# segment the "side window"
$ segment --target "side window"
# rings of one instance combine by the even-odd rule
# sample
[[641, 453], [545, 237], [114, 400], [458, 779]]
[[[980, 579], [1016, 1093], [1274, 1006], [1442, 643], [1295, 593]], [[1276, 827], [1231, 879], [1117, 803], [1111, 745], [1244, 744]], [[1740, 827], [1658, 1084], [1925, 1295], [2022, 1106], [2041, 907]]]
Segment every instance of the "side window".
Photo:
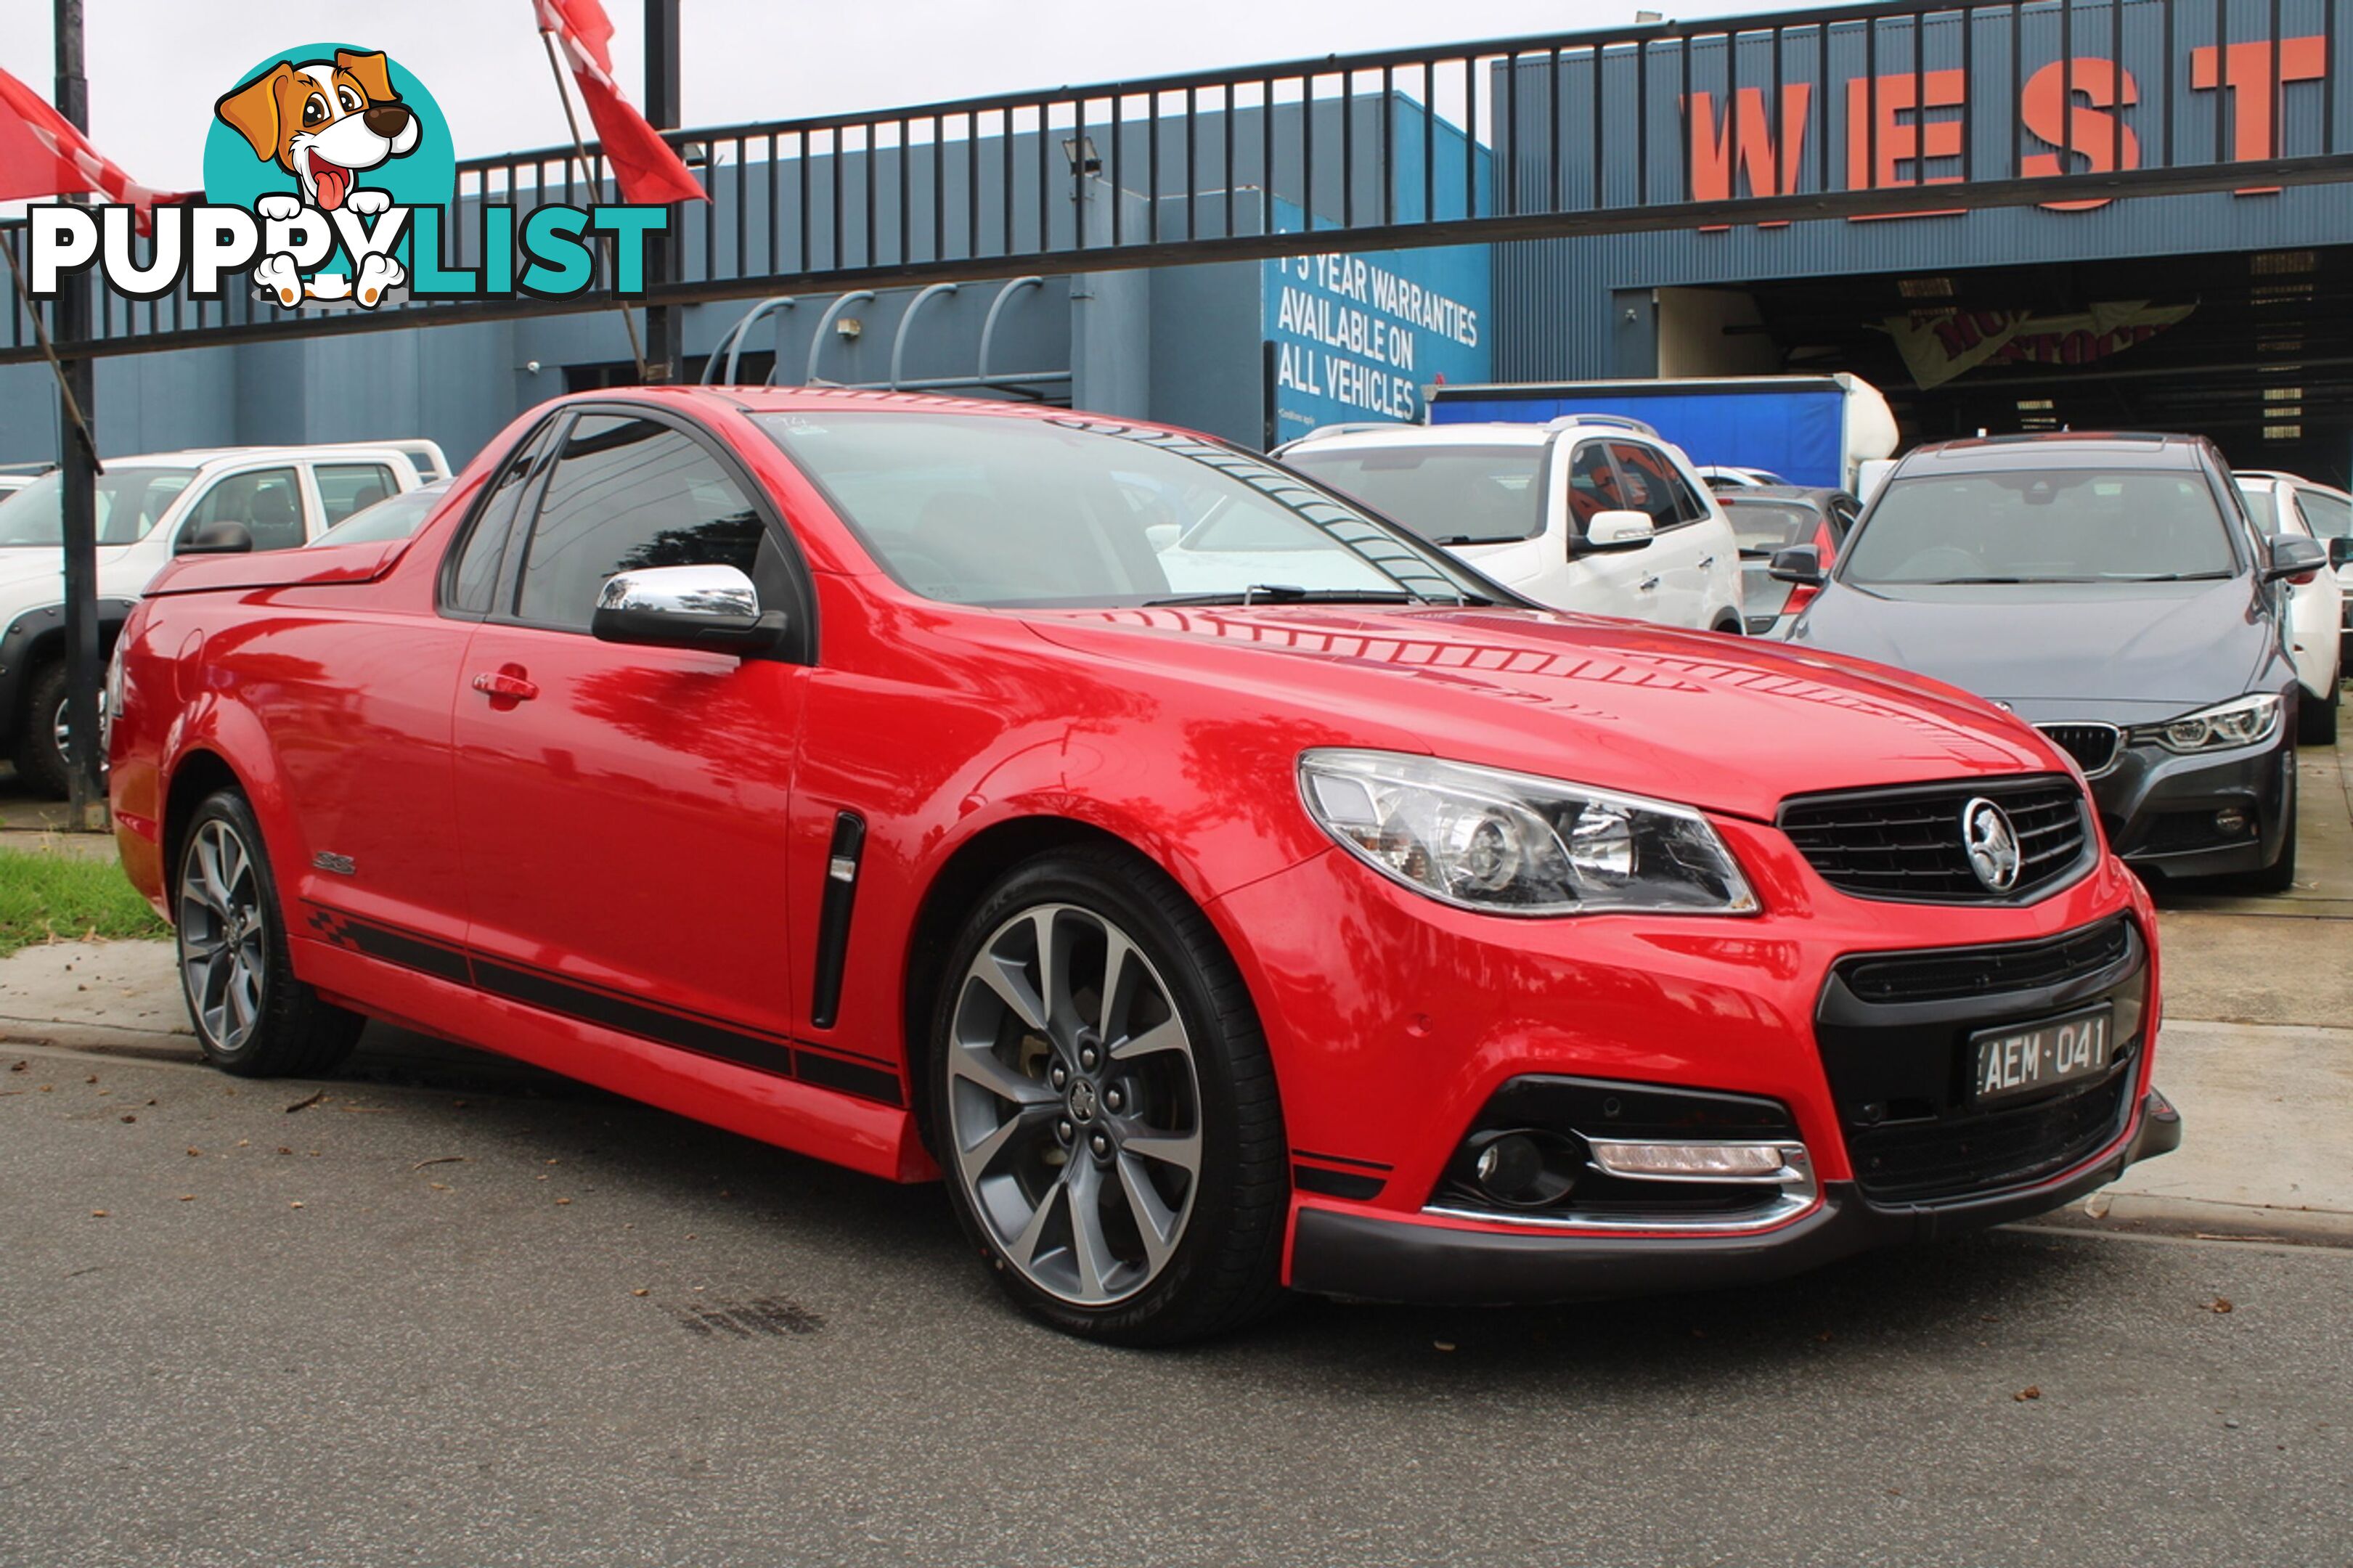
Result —
[[1574, 536], [1581, 540], [1591, 519], [1601, 511], [1623, 509], [1627, 503], [1621, 499], [1619, 479], [1603, 442], [1587, 441], [1577, 445], [1570, 457], [1568, 499]]
[[2323, 540], [2353, 536], [2353, 502], [2316, 490], [2299, 489], [2296, 492], [2297, 502], [2316, 537]]
[[1677, 493], [1681, 484], [1663, 455], [1648, 447], [1624, 442], [1612, 442], [1610, 447], [1623, 479], [1626, 509], [1641, 510], [1651, 516], [1654, 530], [1662, 531], [1686, 521]]
[[215, 522], [234, 521], [244, 524], [251, 534], [256, 552], [299, 547], [306, 542], [297, 470], [290, 467], [233, 474], [220, 479], [195, 503], [181, 531], [184, 538]]
[[447, 567], [443, 592], [446, 607], [463, 616], [481, 616], [491, 609], [505, 548], [536, 457], [543, 446], [545, 426], [517, 445], [488, 486], [457, 549], [456, 558]]
[[768, 593], [776, 577], [772, 565], [764, 569], [763, 555], [780, 560], [754, 504], [714, 457], [699, 443], [670, 426], [641, 418], [593, 415], [578, 418], [565, 437], [531, 532], [516, 605], [517, 617], [531, 624], [586, 631], [604, 581], [620, 572], [658, 566], [725, 564], [743, 570]]
[[390, 468], [379, 464], [320, 464], [313, 470], [322, 506], [322, 527], [331, 527], [347, 517], [397, 492], [398, 486]]

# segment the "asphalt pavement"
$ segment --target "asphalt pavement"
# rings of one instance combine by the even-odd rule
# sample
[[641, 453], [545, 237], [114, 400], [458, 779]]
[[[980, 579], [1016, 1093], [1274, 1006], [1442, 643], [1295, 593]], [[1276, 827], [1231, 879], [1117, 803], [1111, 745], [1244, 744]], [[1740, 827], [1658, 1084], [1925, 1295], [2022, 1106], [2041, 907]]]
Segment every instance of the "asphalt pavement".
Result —
[[1303, 1303], [1255, 1333], [1174, 1354], [1110, 1352], [1065, 1340], [1008, 1311], [962, 1246], [937, 1191], [893, 1188], [529, 1073], [442, 1085], [238, 1083], [182, 1064], [29, 1047], [0, 1067], [1, 1273], [12, 1342], [0, 1382], [0, 1561], [10, 1564], [1014, 1563], [2338, 1564], [2352, 1552], [2353, 1401], [2346, 1399], [2353, 1251], [2014, 1232], [1862, 1258], [1770, 1289], [1537, 1311], [1414, 1310]]

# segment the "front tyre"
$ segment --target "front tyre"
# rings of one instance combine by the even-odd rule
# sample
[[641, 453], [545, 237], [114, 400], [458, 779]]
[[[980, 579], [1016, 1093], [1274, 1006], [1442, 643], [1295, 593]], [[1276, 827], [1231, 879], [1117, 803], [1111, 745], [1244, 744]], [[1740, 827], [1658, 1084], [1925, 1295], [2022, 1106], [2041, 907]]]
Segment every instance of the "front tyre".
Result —
[[2330, 746], [2337, 742], [2339, 714], [2342, 698], [2342, 675], [2340, 671], [2338, 681], [2333, 685], [2325, 701], [2307, 693], [2301, 694], [2298, 708], [2298, 728], [2297, 743], [2302, 746]]
[[1156, 1346], [1213, 1334], [1255, 1318], [1274, 1304], [1287, 1194], [1279, 1101], [1262, 1034], [1240, 974], [1199, 910], [1157, 868], [1121, 849], [1087, 847], [1049, 854], [1013, 870], [983, 899], [961, 931], [931, 1025], [929, 1074], [934, 1139], [957, 1217], [1009, 1295], [1026, 1309], [1065, 1331], [1113, 1343]]
[[211, 1064], [240, 1077], [321, 1076], [332, 1070], [355, 1045], [365, 1020], [327, 1002], [293, 974], [280, 901], [257, 822], [242, 794], [224, 788], [201, 802], [185, 829], [173, 888], [176, 945], [185, 996], [203, 1054]]
[[20, 778], [28, 788], [51, 798], [65, 798], [69, 793], [69, 757], [66, 717], [69, 689], [69, 669], [66, 660], [57, 658], [37, 668], [27, 685], [24, 722], [10, 756]]

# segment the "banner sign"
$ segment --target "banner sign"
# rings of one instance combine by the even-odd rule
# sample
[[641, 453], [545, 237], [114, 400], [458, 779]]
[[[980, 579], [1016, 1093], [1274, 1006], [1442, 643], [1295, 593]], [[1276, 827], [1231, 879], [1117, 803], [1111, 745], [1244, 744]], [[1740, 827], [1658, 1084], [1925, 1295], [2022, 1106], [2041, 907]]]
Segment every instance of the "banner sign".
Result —
[[2085, 312], [2043, 317], [2029, 311], [1957, 311], [1933, 318], [1887, 318], [1884, 323], [1920, 388], [1932, 389], [1982, 365], [2021, 363], [2064, 366], [2095, 363], [2125, 351], [2189, 317], [2196, 305], [2154, 306], [2143, 300], [2094, 304]]
[[[1273, 392], [1276, 439], [1289, 441], [1322, 425], [1370, 421], [1418, 422], [1422, 416], [1421, 386], [1436, 383], [1482, 383], [1492, 378], [1490, 247], [1473, 245], [1405, 251], [1303, 255], [1261, 263], [1263, 331], [1274, 357]], [[1303, 227], [1298, 208], [1278, 203], [1278, 226], [1286, 232]]]

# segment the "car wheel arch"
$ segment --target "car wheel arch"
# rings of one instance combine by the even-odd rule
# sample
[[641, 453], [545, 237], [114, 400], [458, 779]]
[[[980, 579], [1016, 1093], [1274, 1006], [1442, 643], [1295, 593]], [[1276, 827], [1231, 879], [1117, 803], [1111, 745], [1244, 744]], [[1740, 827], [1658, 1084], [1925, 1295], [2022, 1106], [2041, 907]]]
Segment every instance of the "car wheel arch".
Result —
[[185, 752], [173, 768], [165, 796], [162, 833], [164, 892], [169, 900], [187, 826], [201, 803], [224, 787], [249, 794], [242, 778], [218, 752], [199, 746]]
[[1189, 877], [1127, 836], [1074, 816], [1032, 814], [999, 820], [970, 835], [945, 857], [924, 887], [902, 951], [901, 1021], [902, 1049], [913, 1095], [910, 1106], [919, 1135], [934, 1154], [934, 1124], [925, 1068], [928, 1025], [942, 985], [951, 979], [942, 967], [962, 925], [992, 885], [1018, 866], [1052, 852], [1089, 847], [1116, 849], [1139, 859], [1166, 874], [1205, 916], [1220, 944], [1239, 962], [1232, 937]]

